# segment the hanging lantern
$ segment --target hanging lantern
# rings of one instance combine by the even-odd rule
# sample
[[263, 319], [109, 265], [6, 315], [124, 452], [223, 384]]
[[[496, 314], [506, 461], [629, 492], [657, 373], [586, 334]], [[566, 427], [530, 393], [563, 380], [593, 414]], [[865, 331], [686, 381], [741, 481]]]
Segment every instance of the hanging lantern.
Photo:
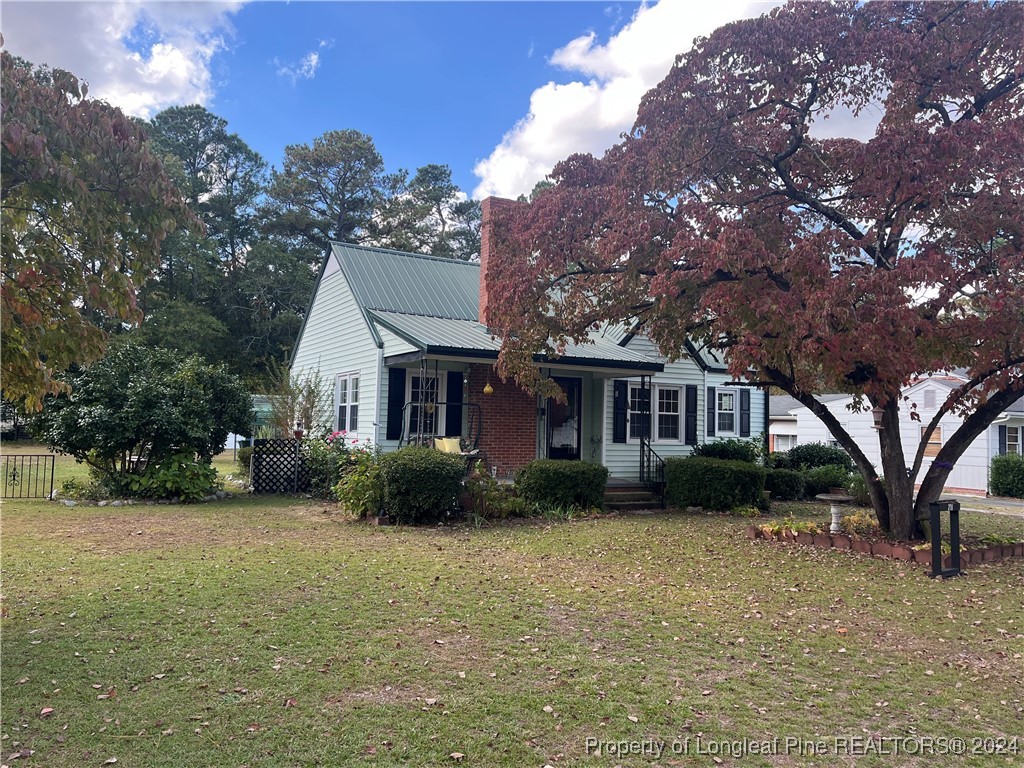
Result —
[[493, 394], [494, 389], [490, 383], [491, 382], [487, 382], [483, 388], [483, 392], [485, 395], [489, 395]]

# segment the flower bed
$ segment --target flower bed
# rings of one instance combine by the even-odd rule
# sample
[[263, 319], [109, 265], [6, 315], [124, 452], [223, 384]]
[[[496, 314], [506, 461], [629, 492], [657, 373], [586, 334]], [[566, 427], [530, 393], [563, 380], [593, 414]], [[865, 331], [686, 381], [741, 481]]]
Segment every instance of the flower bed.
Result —
[[[787, 526], [749, 525], [746, 530], [747, 538], [786, 542], [853, 551], [872, 556], [893, 559], [925, 565], [931, 565], [932, 550], [930, 543], [922, 546], [901, 542], [867, 539], [841, 533], [835, 534], [819, 531], [815, 525], [799, 524], [797, 530]], [[994, 561], [1015, 557], [1024, 557], [1024, 542], [993, 544], [983, 547], [962, 547], [961, 552], [961, 565]], [[944, 554], [942, 563], [944, 568], [952, 567], [951, 554]]]

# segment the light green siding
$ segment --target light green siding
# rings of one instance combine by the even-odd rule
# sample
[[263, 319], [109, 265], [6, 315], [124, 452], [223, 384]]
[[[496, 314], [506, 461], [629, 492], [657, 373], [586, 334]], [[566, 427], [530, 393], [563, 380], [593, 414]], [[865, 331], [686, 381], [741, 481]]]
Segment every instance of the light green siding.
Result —
[[335, 375], [342, 373], [358, 373], [360, 378], [359, 386], [358, 435], [362, 440], [375, 438], [373, 424], [377, 418], [378, 349], [342, 272], [335, 271], [320, 281], [292, 361], [292, 375], [319, 370], [334, 403]]
[[408, 342], [381, 325], [377, 324], [377, 331], [384, 345], [384, 355], [387, 356], [405, 354], [417, 351], [415, 347]]
[[[604, 384], [604, 447], [605, 463], [612, 477], [637, 481], [639, 475], [639, 464], [640, 448], [638, 442], [613, 443], [613, 380], [606, 380]], [[653, 387], [680, 387], [682, 399], [685, 385], [697, 385], [698, 403], [698, 441], [703, 442], [705, 396], [704, 373], [694, 361], [686, 356], [674, 362], [665, 364], [665, 371], [654, 375], [651, 382]], [[676, 456], [686, 456], [692, 454], [692, 446], [685, 445], [681, 439], [677, 441], [660, 441], [655, 439], [651, 445], [661, 458]], [[640, 352], [654, 360], [662, 359], [656, 348], [648, 339], [639, 336], [632, 339], [627, 346], [633, 351]], [[681, 414], [680, 435], [682, 439], [684, 425]], [[640, 378], [632, 378], [632, 382], [639, 384]], [[681, 410], [685, 401], [681, 400]]]
[[[767, 403], [767, 395], [764, 390], [752, 387], [747, 387], [750, 391], [751, 412], [750, 417], [750, 438], [741, 438], [737, 435], [717, 435], [711, 438], [707, 435], [704, 426], [704, 415], [700, 419], [702, 430], [699, 437], [701, 442], [712, 442], [717, 440], [733, 438], [740, 439], [763, 440], [767, 428], [765, 418]], [[727, 374], [712, 372], [708, 372], [705, 386], [738, 390], [742, 387], [732, 383], [734, 379]]]

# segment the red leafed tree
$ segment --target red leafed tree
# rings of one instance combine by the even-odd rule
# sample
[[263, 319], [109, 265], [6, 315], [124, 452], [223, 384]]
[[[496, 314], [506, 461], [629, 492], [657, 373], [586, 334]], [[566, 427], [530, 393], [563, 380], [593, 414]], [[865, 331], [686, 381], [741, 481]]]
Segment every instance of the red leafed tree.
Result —
[[[732, 374], [784, 389], [817, 415], [857, 463], [882, 527], [900, 537], [913, 537], [930, 501], [937, 498], [954, 463], [1000, 412], [1024, 395], [1024, 82], [1024, 6], [1016, 3], [794, 3], [762, 17], [725, 26], [680, 56], [664, 81], [643, 98], [634, 130], [600, 159], [575, 154], [557, 166], [551, 177], [555, 184], [529, 204], [507, 207], [495, 216], [495, 253], [489, 265], [489, 325], [506, 338], [501, 365], [524, 383], [537, 384], [529, 355], [608, 321], [638, 324], [669, 356], [680, 355], [687, 336], [727, 350]], [[900, 410], [918, 415], [900, 393], [921, 373], [967, 368], [969, 381], [951, 392], [925, 426], [909, 474], [899, 430]], [[814, 393], [841, 390], [853, 394], [858, 408], [875, 410], [882, 467], [877, 468]], [[916, 497], [912, 479], [922, 465], [926, 443], [944, 413], [964, 416], [926, 472]], [[816, 138], [841, 114], [881, 117], [870, 139]]]

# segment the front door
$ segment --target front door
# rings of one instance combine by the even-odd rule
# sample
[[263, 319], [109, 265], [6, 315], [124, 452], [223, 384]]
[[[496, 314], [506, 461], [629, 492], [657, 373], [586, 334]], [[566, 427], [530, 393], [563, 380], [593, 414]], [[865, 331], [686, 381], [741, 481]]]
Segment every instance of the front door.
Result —
[[562, 403], [552, 398], [547, 399], [547, 434], [548, 458], [555, 459], [579, 460], [581, 456], [580, 443], [582, 407], [582, 380], [578, 378], [553, 377], [566, 396], [566, 402]]

